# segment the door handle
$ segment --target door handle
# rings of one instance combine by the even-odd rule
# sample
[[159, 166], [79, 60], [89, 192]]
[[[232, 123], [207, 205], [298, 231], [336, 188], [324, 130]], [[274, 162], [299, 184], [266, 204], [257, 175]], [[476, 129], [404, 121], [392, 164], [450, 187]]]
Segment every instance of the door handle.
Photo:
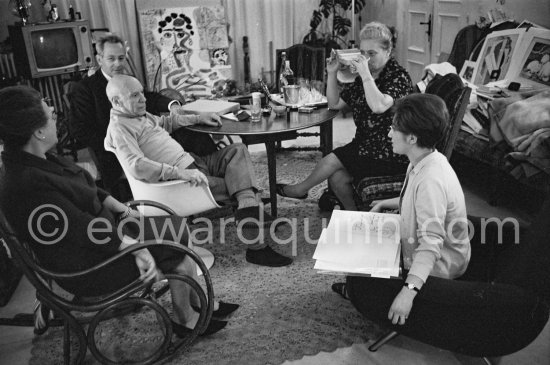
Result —
[[432, 21], [432, 16], [433, 15], [429, 14], [429, 18], [427, 22], [421, 22], [418, 24], [424, 25], [428, 25], [428, 30], [426, 32], [428, 35], [429, 39], [431, 39], [431, 35]]

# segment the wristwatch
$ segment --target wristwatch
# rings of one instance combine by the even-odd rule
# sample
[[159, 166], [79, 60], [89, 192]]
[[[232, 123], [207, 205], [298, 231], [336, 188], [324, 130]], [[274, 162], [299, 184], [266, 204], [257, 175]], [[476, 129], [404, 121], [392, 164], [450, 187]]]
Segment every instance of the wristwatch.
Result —
[[406, 282], [402, 285], [405, 287], [409, 289], [409, 290], [413, 290], [417, 292], [418, 294], [420, 291], [420, 289], [413, 284], [411, 283], [406, 283]]

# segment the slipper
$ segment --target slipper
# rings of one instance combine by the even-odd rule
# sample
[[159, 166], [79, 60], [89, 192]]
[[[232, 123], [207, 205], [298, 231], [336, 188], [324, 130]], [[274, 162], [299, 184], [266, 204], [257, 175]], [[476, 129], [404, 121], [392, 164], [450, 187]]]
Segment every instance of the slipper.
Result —
[[[212, 314], [215, 317], [225, 317], [227, 316], [239, 308], [239, 304], [228, 303], [221, 301], [219, 301], [219, 306], [218, 310], [214, 310]], [[195, 311], [200, 312], [200, 308], [196, 306], [192, 306], [192, 307]]]
[[344, 283], [338, 282], [340, 283], [335, 283], [331, 285], [332, 290], [342, 296], [344, 299], [349, 300], [349, 299], [348, 295], [347, 297], [346, 284]]
[[283, 184], [277, 183], [276, 186], [276, 190], [277, 194], [283, 197], [296, 199], [303, 200], [309, 197], [307, 193], [304, 195], [299, 197], [295, 197], [289, 196], [284, 192], [284, 188], [289, 184]]

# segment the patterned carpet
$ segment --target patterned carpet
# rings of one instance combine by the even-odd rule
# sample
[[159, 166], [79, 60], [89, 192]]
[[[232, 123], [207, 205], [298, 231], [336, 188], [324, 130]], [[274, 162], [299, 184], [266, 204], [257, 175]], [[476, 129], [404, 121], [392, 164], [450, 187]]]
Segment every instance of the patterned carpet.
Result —
[[[339, 278], [334, 276], [318, 274], [314, 271], [312, 257], [322, 226], [327, 224], [327, 214], [320, 213], [315, 198], [322, 187], [317, 187], [306, 201], [279, 198], [279, 216], [291, 219], [292, 224], [281, 227], [274, 238], [266, 237], [266, 241], [278, 251], [287, 255], [295, 255], [293, 265], [281, 268], [266, 268], [247, 263], [244, 258], [246, 245], [240, 242], [233, 224], [228, 224], [224, 231], [220, 232], [220, 225], [214, 224], [213, 229], [196, 234], [197, 239], [209, 241], [202, 246], [214, 253], [216, 260], [211, 272], [216, 298], [242, 305], [230, 318], [228, 326], [217, 334], [204, 338], [200, 338], [186, 351], [177, 353], [168, 364], [280, 364], [286, 360], [294, 360], [323, 351], [331, 352], [337, 348], [368, 341], [381, 333], [380, 329], [362, 318], [349, 303], [330, 291], [330, 285]], [[154, 316], [141, 312], [104, 323], [97, 336], [107, 352], [115, 354], [132, 351], [138, 353], [153, 345], [160, 337], [154, 323]], [[313, 167], [320, 157], [320, 153], [306, 152], [284, 153], [277, 155], [279, 181], [294, 182], [304, 177]], [[31, 364], [56, 364], [61, 362], [62, 350], [62, 329], [50, 329], [45, 335], [36, 337], [33, 343]], [[267, 188], [267, 178], [265, 153], [255, 153], [253, 158], [261, 186]], [[220, 210], [205, 216], [214, 220], [227, 216], [227, 211]], [[96, 363], [88, 352], [87, 363]], [[169, 298], [163, 301], [169, 307]]]

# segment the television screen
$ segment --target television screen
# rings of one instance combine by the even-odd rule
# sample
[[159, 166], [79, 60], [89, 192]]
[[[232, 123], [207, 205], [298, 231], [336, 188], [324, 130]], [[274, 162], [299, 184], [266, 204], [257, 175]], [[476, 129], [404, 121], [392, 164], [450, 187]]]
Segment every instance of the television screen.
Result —
[[73, 30], [72, 28], [60, 28], [58, 29], [44, 29], [37, 31], [33, 31], [31, 35], [33, 52], [35, 57], [37, 69], [45, 69], [68, 66], [79, 62], [78, 53], [78, 48]]

